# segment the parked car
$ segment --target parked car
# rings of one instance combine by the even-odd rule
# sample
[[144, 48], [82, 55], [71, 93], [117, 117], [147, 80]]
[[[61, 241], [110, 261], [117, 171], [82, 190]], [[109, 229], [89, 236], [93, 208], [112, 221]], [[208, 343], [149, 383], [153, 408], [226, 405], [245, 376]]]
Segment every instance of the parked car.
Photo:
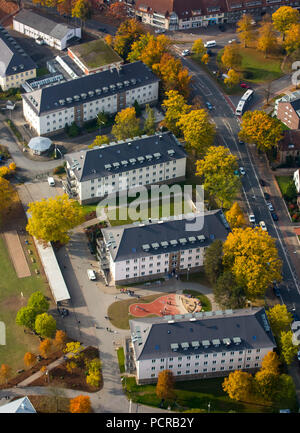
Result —
[[273, 206], [271, 202], [268, 202], [266, 203], [268, 208], [270, 211], [271, 212], [275, 211], [274, 210]]
[[240, 170], [241, 175], [245, 175], [246, 173], [244, 168], [243, 167], [239, 167], [239, 172]]
[[49, 186], [55, 186], [55, 181], [53, 177], [48, 177], [48, 180], [47, 178]]
[[268, 200], [270, 199], [270, 195], [268, 193], [264, 193], [264, 197], [267, 201]]
[[261, 186], [265, 186], [266, 184], [264, 180], [263, 179], [259, 179], [259, 182]]
[[186, 50], [183, 50], [181, 54], [182, 56], [186, 56], [190, 55], [190, 50], [188, 49], [184, 49]]
[[250, 215], [249, 213], [249, 222], [255, 224], [255, 216], [252, 212]]
[[267, 229], [266, 225], [264, 221], [260, 221], [259, 224], [259, 225], [263, 231], [267, 231]]
[[89, 280], [96, 280], [96, 276], [95, 272], [91, 269], [89, 269], [88, 268], [87, 273]]
[[280, 297], [281, 295], [280, 290], [277, 284], [275, 283], [273, 283], [273, 291], [276, 297]]
[[228, 44], [232, 44], [232, 43], [236, 42], [236, 39], [234, 38], [230, 40], [229, 39]]
[[206, 54], [210, 55], [208, 56], [213, 56], [214, 53], [213, 52], [211, 49], [207, 49]]
[[244, 141], [243, 141], [239, 139], [238, 142], [239, 145], [244, 145], [245, 144]]
[[166, 32], [166, 30], [164, 29], [156, 29], [155, 32], [157, 34], [161, 34]]
[[206, 101], [208, 102], [205, 103], [208, 109], [211, 110], [213, 109], [213, 107], [210, 102]]
[[271, 216], [274, 221], [278, 221], [278, 217], [276, 213], [274, 211], [273, 213], [272, 211]]
[[219, 24], [219, 26], [218, 27], [221, 32], [222, 32], [226, 31], [226, 28], [224, 24]]
[[297, 358], [299, 362], [300, 360], [300, 349], [297, 353]]
[[244, 83], [240, 83], [240, 86], [241, 88], [250, 89], [250, 86], [248, 84]]
[[296, 312], [296, 311], [293, 310], [291, 313], [293, 318], [293, 322], [300, 321], [300, 318]]

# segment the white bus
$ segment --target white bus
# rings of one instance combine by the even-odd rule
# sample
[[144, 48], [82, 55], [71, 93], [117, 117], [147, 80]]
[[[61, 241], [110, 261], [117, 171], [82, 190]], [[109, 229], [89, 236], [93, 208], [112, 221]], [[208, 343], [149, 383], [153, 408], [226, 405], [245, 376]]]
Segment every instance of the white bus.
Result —
[[240, 116], [243, 114], [249, 101], [252, 99], [254, 92], [254, 90], [250, 89], [248, 89], [241, 98], [236, 108], [235, 115]]
[[243, 114], [245, 107], [245, 101], [240, 100], [235, 111], [235, 115], [237, 116], [241, 116]]
[[254, 90], [250, 89], [248, 89], [244, 94], [241, 99], [241, 101], [243, 101], [247, 102], [251, 100], [253, 96], [254, 92]]

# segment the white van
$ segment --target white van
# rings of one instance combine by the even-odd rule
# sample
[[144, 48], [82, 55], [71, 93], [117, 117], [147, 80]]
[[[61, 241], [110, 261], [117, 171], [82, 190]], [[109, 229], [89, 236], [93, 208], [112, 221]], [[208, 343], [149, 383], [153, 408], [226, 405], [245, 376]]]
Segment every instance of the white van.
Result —
[[206, 41], [208, 42], [204, 43], [204, 47], [207, 48], [213, 47], [216, 46], [216, 41], [214, 40], [210, 40], [212, 41]]
[[53, 177], [48, 177], [48, 180], [47, 178], [49, 186], [55, 186], [55, 181]]
[[92, 269], [88, 269], [87, 272], [87, 273], [89, 280], [96, 280], [96, 276], [94, 271]]

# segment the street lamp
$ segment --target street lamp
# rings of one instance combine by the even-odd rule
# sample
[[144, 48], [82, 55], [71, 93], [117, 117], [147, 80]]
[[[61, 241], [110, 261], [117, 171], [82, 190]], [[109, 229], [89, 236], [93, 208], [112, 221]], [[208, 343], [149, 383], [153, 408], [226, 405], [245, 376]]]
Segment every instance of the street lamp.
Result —
[[187, 282], [189, 278], [189, 272], [190, 268], [188, 266], [187, 271]]
[[208, 413], [210, 413], [210, 411], [211, 403], [209, 401], [208, 406]]

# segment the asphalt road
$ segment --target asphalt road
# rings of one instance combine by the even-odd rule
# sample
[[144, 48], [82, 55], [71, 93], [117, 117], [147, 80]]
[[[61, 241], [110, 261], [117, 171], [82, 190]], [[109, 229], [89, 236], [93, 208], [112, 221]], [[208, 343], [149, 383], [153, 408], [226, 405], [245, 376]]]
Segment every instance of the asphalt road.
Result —
[[[182, 58], [182, 62], [190, 71], [193, 75], [193, 89], [196, 94], [200, 94], [205, 101], [209, 101], [214, 107], [211, 113], [212, 118], [216, 125], [219, 136], [224, 146], [227, 146], [233, 154], [237, 156], [239, 161], [239, 166], [245, 167], [246, 175], [242, 177], [243, 194], [248, 213], [253, 212], [257, 222], [261, 221], [265, 221], [269, 234], [276, 239], [279, 255], [283, 262], [283, 283], [281, 291], [282, 300], [290, 309], [294, 307], [300, 316], [300, 308], [299, 285], [295, 277], [295, 270], [292, 264], [284, 242], [284, 238], [278, 226], [272, 219], [263, 194], [263, 190], [259, 183], [259, 178], [256, 168], [253, 163], [253, 158], [247, 145], [239, 145], [237, 135], [240, 129], [239, 121], [234, 114], [233, 110], [228, 101], [210, 77], [189, 58]], [[273, 179], [268, 179], [269, 184]]]

